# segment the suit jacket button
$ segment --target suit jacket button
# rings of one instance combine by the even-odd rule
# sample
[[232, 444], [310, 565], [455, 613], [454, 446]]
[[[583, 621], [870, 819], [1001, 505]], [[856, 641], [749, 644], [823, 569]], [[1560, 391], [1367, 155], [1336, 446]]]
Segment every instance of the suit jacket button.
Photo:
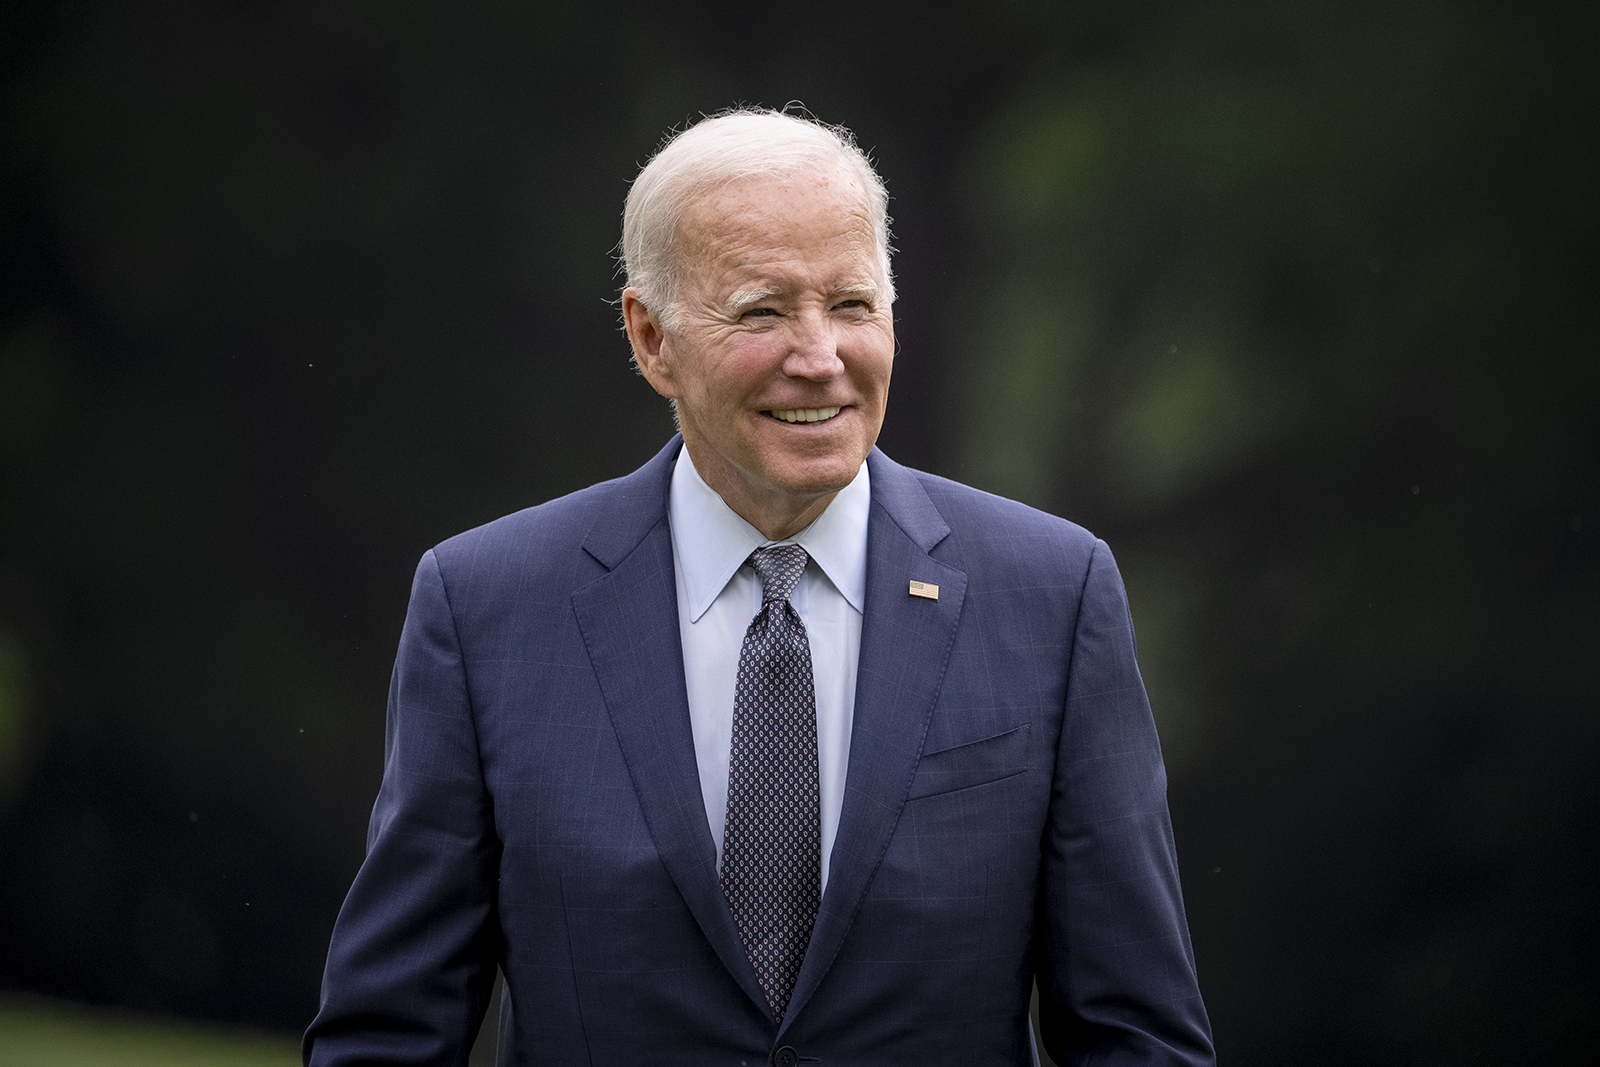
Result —
[[772, 1056], [773, 1067], [796, 1067], [800, 1057], [792, 1047], [784, 1046], [777, 1049]]

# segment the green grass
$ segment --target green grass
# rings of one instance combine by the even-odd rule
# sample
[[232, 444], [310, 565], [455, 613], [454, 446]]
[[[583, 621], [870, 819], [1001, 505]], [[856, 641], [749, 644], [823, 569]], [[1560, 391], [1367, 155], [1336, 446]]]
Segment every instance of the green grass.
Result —
[[296, 1067], [300, 1062], [297, 1037], [147, 1016], [22, 995], [0, 994], [0, 1067]]

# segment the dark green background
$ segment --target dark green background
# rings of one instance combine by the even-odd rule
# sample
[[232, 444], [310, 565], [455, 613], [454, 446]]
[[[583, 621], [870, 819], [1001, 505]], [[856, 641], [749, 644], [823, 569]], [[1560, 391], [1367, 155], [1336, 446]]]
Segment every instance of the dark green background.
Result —
[[1124, 569], [1164, 745], [1196, 954], [1222, 1057], [1230, 1064], [1586, 1064], [1600, 1007], [1595, 920], [1600, 580], [1597, 4], [1192, 2], [903, 4], [821, 9], [732, 4], [107, 3], [7, 4], [0, 35], [0, 987], [294, 1030], [313, 1013], [322, 957], [379, 779], [386, 680], [416, 557], [445, 535], [637, 466], [671, 433], [666, 409], [628, 369], [612, 255], [627, 183], [670, 126], [735, 102], [805, 105], [858, 131], [894, 195], [901, 349], [883, 447], [897, 458], [1073, 517], [1110, 541]]

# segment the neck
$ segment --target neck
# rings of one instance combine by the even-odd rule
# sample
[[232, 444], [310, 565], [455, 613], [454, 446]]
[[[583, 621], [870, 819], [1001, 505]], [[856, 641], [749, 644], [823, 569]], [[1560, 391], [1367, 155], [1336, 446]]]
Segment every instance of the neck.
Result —
[[768, 494], [757, 493], [737, 476], [715, 464], [696, 461], [686, 441], [683, 454], [688, 457], [700, 479], [715, 492], [734, 513], [757, 529], [768, 540], [779, 541], [798, 533], [812, 524], [826, 509], [838, 494], [839, 489], [803, 495], [778, 491]]
[[818, 518], [837, 495], [837, 490], [816, 498], [800, 510], [784, 509], [747, 513], [724, 496], [725, 500], [733, 510], [763, 534], [768, 540], [778, 541], [791, 536], [807, 528]]

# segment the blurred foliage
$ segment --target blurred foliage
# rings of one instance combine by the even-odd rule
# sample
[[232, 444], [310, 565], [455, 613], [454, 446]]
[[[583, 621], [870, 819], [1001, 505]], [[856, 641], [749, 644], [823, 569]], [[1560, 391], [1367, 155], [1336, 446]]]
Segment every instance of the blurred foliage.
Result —
[[1597, 88], [1600, 12], [1593, 4], [1158, 2], [895, 4], [823, 32], [786, 11], [703, 1], [671, 6], [115, 3], [7, 4], [0, 37], [0, 987], [290, 1029], [309, 1019], [328, 931], [356, 863], [381, 764], [383, 695], [411, 572], [422, 550], [458, 530], [637, 466], [671, 431], [664, 407], [629, 370], [616, 322], [613, 250], [626, 183], [666, 129], [727, 103], [800, 101], [861, 134], [894, 193], [900, 351], [883, 447], [895, 457], [1073, 517], [1112, 542], [1127, 579], [1162, 735], [1203, 987], [1226, 1061], [1241, 1064], [1585, 1063], [1587, 1022], [1600, 1008], [1590, 891], [1596, 880], [1597, 493]]
[[[974, 280], [963, 467], [970, 480], [1090, 524], [1119, 550], [1142, 636], [1143, 661], [1172, 771], [1201, 972], [1225, 1058], [1250, 1063], [1575, 1062], [1600, 1001], [1594, 974], [1595, 924], [1584, 898], [1595, 877], [1597, 597], [1600, 593], [1595, 248], [1600, 246], [1594, 57], [1600, 45], [1600, 9], [1476, 4], [1233, 5], [1173, 8], [1137, 28], [1111, 60], [1058, 65], [1048, 43], [986, 128], [970, 176], [987, 252]], [[1060, 44], [1078, 28], [1070, 15], [1029, 12], [1033, 32]]]
[[23, 785], [30, 753], [31, 709], [28, 704], [30, 690], [20, 643], [15, 636], [0, 628], [0, 815], [8, 809]]
[[299, 1043], [294, 1038], [141, 1016], [101, 1009], [95, 1010], [42, 998], [0, 996], [0, 1067], [291, 1067], [300, 1063]]

